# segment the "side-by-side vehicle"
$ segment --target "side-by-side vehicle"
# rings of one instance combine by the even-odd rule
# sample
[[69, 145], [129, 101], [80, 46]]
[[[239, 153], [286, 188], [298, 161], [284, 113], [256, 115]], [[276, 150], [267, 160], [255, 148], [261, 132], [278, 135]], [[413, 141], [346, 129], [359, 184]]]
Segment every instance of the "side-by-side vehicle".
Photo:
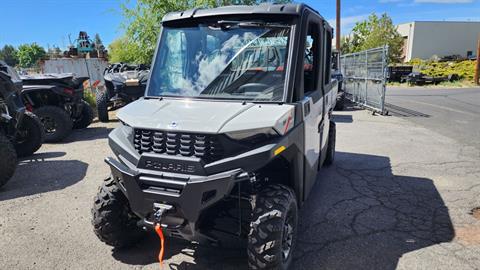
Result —
[[[193, 241], [223, 244], [217, 233], [231, 234], [247, 240], [248, 264], [251, 269], [286, 269], [291, 265], [297, 237], [298, 211], [310, 194], [322, 165], [329, 165], [334, 161], [336, 128], [331, 116], [337, 95], [337, 81], [331, 78], [332, 28], [318, 12], [303, 4], [269, 4], [257, 6], [232, 6], [213, 9], [197, 9], [167, 14], [163, 19], [160, 36], [145, 96], [121, 109], [117, 114], [121, 125], [109, 134], [109, 144], [116, 157], [110, 157], [105, 160], [111, 168], [111, 176], [104, 180], [92, 208], [94, 231], [103, 242], [116, 247], [126, 246], [137, 242], [146, 230], [161, 226], [167, 235]], [[225, 219], [234, 221], [227, 227]]]

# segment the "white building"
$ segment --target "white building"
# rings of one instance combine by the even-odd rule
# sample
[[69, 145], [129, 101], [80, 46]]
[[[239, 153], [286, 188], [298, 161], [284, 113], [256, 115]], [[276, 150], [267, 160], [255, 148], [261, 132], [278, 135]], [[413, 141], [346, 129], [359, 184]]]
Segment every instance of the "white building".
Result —
[[480, 34], [480, 22], [462, 22], [434, 21], [428, 22], [414, 21], [416, 22], [407, 23], [399, 25], [397, 29], [404, 38], [405, 42], [404, 47], [404, 60], [409, 61], [414, 58], [429, 59], [435, 55], [442, 57], [446, 56], [459, 55], [463, 57], [468, 57], [476, 54], [477, 41]]

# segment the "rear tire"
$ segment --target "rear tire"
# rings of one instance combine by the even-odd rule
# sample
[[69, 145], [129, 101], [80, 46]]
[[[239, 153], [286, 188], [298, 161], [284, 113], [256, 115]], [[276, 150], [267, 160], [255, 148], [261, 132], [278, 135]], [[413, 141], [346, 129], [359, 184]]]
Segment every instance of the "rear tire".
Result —
[[44, 127], [45, 133], [45, 142], [49, 142], [53, 143], [62, 141], [65, 138], [70, 134], [72, 130], [73, 122], [69, 114], [63, 109], [59, 107], [53, 106], [45, 106], [37, 108], [33, 111], [40, 119]]
[[345, 94], [343, 93], [341, 94], [337, 97], [337, 99], [336, 104], [334, 110], [339, 111], [343, 111], [345, 106]]
[[136, 225], [139, 220], [140, 220], [131, 210], [127, 199], [111, 177], [105, 179], [94, 199], [94, 204], [92, 210], [92, 223], [94, 228], [94, 232], [100, 240], [108, 245], [119, 248], [130, 246], [136, 243], [145, 235], [142, 229]]
[[15, 171], [17, 163], [17, 155], [14, 147], [12, 143], [4, 135], [0, 133], [0, 188], [7, 183], [13, 175]]
[[82, 129], [86, 128], [93, 122], [94, 114], [93, 110], [89, 103], [85, 102], [87, 101], [82, 100], [82, 111], [80, 117], [74, 121], [73, 126], [74, 129]]
[[328, 141], [327, 154], [324, 164], [327, 166], [331, 165], [334, 162], [335, 156], [336, 149], [335, 151], [336, 143], [336, 123], [332, 121], [330, 121], [330, 125]]
[[268, 186], [258, 193], [252, 215], [252, 221], [250, 225], [250, 232], [248, 236], [248, 263], [250, 269], [288, 269], [292, 263], [294, 250], [296, 242], [296, 234], [298, 218], [298, 208], [296, 198], [294, 192], [289, 188], [283, 185], [275, 184]]
[[108, 108], [108, 95], [107, 91], [97, 91], [96, 94], [96, 100], [98, 117], [101, 122], [107, 122], [109, 121]]
[[16, 152], [18, 157], [23, 157], [30, 156], [38, 150], [42, 145], [45, 139], [45, 133], [44, 128], [39, 118], [34, 114], [30, 112], [25, 112], [22, 122], [19, 128], [19, 132], [20, 136], [16, 139], [15, 146]]

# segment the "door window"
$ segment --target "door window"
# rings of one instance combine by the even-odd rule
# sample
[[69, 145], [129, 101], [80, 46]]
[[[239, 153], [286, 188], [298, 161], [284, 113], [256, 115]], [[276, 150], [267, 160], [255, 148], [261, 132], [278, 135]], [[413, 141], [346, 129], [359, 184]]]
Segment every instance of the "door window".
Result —
[[329, 84], [331, 80], [331, 62], [332, 58], [330, 57], [332, 54], [332, 34], [331, 30], [326, 30], [325, 41], [325, 53], [326, 57], [325, 58], [325, 68], [324, 79], [325, 85]]
[[304, 95], [318, 90], [319, 59], [320, 55], [319, 47], [320, 41], [318, 24], [310, 23], [309, 25], [305, 43], [304, 62], [304, 72], [303, 76], [304, 80]]

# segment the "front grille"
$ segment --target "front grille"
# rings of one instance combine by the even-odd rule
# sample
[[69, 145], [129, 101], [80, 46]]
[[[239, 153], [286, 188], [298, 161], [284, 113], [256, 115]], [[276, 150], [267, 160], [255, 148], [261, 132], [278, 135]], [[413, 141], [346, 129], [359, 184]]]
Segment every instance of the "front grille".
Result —
[[135, 148], [140, 154], [145, 153], [154, 153], [171, 155], [175, 156], [196, 157], [200, 158], [206, 162], [212, 162], [221, 159], [223, 155], [223, 150], [218, 140], [218, 135], [197, 134], [187, 133], [171, 132], [151, 130], [135, 129], [134, 144]]

